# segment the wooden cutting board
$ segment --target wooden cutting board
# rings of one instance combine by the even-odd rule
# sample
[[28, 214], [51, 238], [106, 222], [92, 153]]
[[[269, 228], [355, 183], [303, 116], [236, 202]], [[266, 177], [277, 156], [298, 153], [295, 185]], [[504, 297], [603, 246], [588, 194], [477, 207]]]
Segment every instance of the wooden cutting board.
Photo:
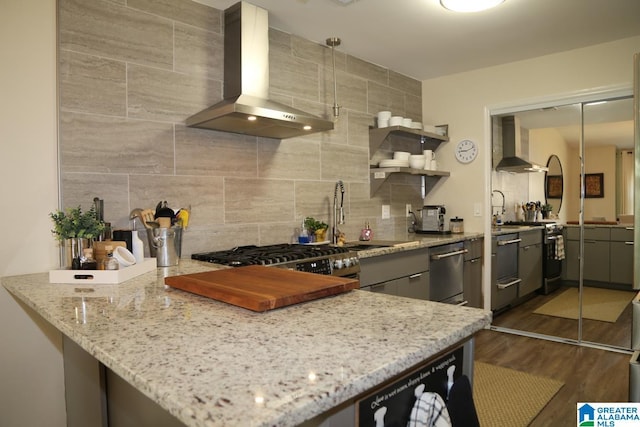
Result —
[[242, 267], [183, 275], [165, 277], [165, 284], [172, 287], [259, 312], [295, 304], [345, 292], [359, 288], [359, 283], [357, 279], [344, 278], [263, 266], [246, 266]]

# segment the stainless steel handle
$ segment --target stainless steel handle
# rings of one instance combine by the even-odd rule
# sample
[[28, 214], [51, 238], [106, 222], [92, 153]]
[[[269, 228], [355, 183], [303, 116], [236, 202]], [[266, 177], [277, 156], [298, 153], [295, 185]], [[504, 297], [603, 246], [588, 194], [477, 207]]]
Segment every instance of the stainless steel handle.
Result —
[[632, 226], [628, 227], [625, 227], [626, 230], [634, 230], [634, 227]]
[[436, 254], [430, 256], [431, 260], [435, 261], [450, 257], [467, 253], [468, 251], [467, 249], [463, 249], [461, 250], [439, 254]]
[[519, 278], [516, 279], [507, 283], [497, 283], [498, 290], [499, 289], [505, 289], [516, 284], [520, 283], [523, 280]]
[[547, 236], [547, 239], [550, 240], [557, 240], [558, 238], [558, 236]]
[[410, 275], [409, 278], [410, 279], [418, 278], [422, 276], [423, 273], [415, 273], [417, 274]]
[[635, 243], [632, 241], [625, 241], [625, 245], [632, 245]]
[[469, 304], [467, 300], [463, 300], [465, 301], [461, 301], [461, 302], [454, 305], [458, 306], [465, 306]]
[[497, 243], [498, 246], [504, 246], [510, 244], [518, 243], [522, 241], [521, 237], [516, 239], [508, 240], [498, 240]]

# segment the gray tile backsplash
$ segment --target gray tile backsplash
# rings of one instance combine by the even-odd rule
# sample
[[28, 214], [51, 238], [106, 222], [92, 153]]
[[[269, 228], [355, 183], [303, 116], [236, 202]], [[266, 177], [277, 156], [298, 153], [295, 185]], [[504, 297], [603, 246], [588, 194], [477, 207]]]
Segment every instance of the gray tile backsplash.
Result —
[[[313, 216], [330, 224], [335, 181], [344, 180], [347, 224], [341, 227], [350, 239], [357, 239], [365, 220], [370, 222], [378, 239], [396, 239], [406, 235], [405, 203], [421, 204], [419, 176], [389, 179], [372, 198], [369, 194], [369, 127], [375, 125], [376, 112], [389, 109], [395, 114], [421, 119], [421, 82], [335, 50], [338, 99], [341, 109], [334, 130], [291, 139], [278, 140], [189, 128], [184, 125], [186, 118], [223, 98], [223, 12], [189, 0], [59, 1], [59, 62], [61, 190], [64, 208], [80, 205], [87, 209], [95, 196], [105, 200], [105, 218], [116, 228], [130, 228], [129, 213], [134, 207], [151, 208], [164, 199], [174, 208], [192, 206], [191, 222], [183, 237], [183, 257], [199, 251], [230, 248], [239, 245], [291, 242], [304, 217]], [[326, 118], [331, 118], [334, 95], [332, 53], [327, 46], [273, 29], [270, 30], [270, 96], [275, 100]], [[392, 204], [392, 219], [381, 220], [381, 204]], [[383, 143], [383, 153], [394, 148]]]

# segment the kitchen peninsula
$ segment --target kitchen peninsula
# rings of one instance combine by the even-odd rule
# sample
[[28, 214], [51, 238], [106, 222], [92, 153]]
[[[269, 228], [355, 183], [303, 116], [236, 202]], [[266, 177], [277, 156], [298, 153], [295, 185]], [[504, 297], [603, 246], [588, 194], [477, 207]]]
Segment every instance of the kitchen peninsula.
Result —
[[166, 287], [163, 277], [209, 270], [217, 267], [204, 263], [183, 259], [178, 267], [162, 268], [117, 285], [50, 284], [46, 273], [1, 278], [5, 289], [65, 334], [65, 359], [67, 355], [67, 342], [74, 343], [106, 367], [107, 371], [120, 377], [177, 419], [176, 423], [192, 426], [242, 425], [261, 426], [275, 425], [286, 426], [298, 425], [353, 403], [382, 384], [460, 346], [491, 322], [491, 314], [487, 311], [359, 291], [322, 299], [264, 313], [257, 313]]

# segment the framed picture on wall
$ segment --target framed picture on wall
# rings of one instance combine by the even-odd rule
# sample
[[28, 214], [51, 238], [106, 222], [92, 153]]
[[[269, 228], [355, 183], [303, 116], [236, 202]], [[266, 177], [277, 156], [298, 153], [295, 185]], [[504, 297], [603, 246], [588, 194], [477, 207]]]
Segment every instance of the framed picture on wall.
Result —
[[563, 192], [563, 175], [547, 175], [546, 180], [546, 198], [562, 198]]
[[604, 174], [602, 173], [597, 173], [593, 174], [585, 174], [584, 178], [585, 198], [604, 198], [604, 184], [603, 180]]

